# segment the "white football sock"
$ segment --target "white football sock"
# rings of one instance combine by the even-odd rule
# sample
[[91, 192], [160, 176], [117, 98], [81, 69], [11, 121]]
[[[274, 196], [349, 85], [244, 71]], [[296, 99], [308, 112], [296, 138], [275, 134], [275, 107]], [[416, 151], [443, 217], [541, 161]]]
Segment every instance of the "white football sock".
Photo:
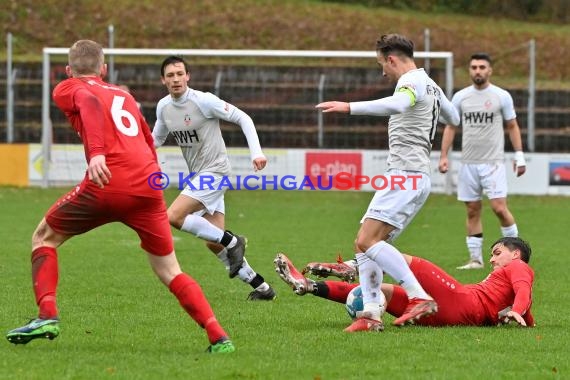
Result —
[[483, 237], [467, 236], [466, 241], [467, 248], [470, 255], [470, 261], [477, 261], [483, 263], [482, 249], [483, 245]]
[[380, 241], [368, 249], [365, 253], [366, 256], [375, 261], [380, 268], [388, 274], [402, 286], [406, 292], [409, 298], [432, 299], [421, 286], [413, 274], [401, 253], [392, 245], [384, 241]]
[[504, 227], [501, 226], [501, 232], [503, 237], [518, 237], [518, 229], [516, 223], [510, 226]]
[[229, 273], [230, 267], [229, 260], [227, 254], [227, 248], [224, 247], [221, 251], [216, 254], [216, 255], [220, 261], [224, 264], [226, 271], [228, 271]]
[[380, 306], [383, 301], [382, 297], [381, 286], [383, 275], [382, 271], [374, 261], [369, 259], [364, 253], [357, 253], [356, 258], [358, 263], [360, 284], [362, 291], [364, 308], [363, 309], [363, 316], [371, 319], [380, 320]]
[[251, 267], [248, 263], [245, 257], [244, 256], [242, 266], [239, 270], [237, 276], [244, 282], [249, 283], [254, 279], [257, 274]]
[[196, 236], [200, 238], [205, 240], [219, 243], [223, 236], [224, 231], [211, 223], [204, 218], [200, 216], [190, 214], [186, 216], [182, 225], [181, 230], [187, 232], [191, 233]]

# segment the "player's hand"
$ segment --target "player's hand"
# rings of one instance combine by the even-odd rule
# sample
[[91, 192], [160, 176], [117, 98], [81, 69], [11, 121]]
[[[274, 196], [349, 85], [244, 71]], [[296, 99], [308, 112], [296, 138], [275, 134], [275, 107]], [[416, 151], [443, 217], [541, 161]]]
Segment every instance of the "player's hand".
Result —
[[441, 157], [439, 161], [439, 163], [438, 168], [440, 173], [445, 173], [448, 171], [449, 167], [449, 162], [447, 157]]
[[515, 172], [517, 177], [519, 177], [523, 175], [526, 171], [526, 166], [517, 166], [515, 162], [514, 164], [514, 172]]
[[263, 156], [261, 157], [255, 158], [253, 161], [253, 167], [256, 172], [265, 168], [267, 163], [267, 160], [265, 156]]
[[106, 159], [104, 155], [96, 155], [91, 158], [87, 169], [88, 173], [89, 180], [96, 184], [100, 188], [104, 188], [104, 186], [108, 184], [111, 178], [111, 173], [106, 164]]
[[513, 320], [517, 322], [520, 326], [527, 327], [527, 325], [525, 321], [521, 315], [514, 311], [510, 310], [505, 313], [501, 315], [501, 313], [500, 312], [499, 319], [499, 324], [507, 324], [511, 321]]
[[526, 163], [523, 152], [521, 151], [517, 151], [516, 153], [515, 151], [515, 156], [513, 164], [513, 169], [517, 177], [519, 177], [523, 175], [526, 171]]
[[526, 171], [526, 166], [518, 166], [516, 162], [513, 162], [513, 169], [517, 177], [519, 177], [523, 175]]
[[319, 103], [314, 107], [321, 110], [325, 113], [329, 112], [348, 113], [350, 112], [350, 107], [349, 103], [343, 102], [333, 101], [329, 101], [327, 102]]

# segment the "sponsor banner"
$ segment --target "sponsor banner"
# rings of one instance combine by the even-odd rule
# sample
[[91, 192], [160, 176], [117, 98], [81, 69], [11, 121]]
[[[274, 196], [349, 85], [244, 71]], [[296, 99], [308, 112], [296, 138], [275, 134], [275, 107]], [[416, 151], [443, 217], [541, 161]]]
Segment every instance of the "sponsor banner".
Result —
[[570, 155], [557, 155], [553, 154], [546, 157], [547, 163], [545, 176], [547, 176], [548, 185], [548, 194], [570, 195]]
[[[85, 158], [83, 145], [64, 144], [52, 145], [49, 163], [49, 182], [50, 186], [61, 186], [74, 184], [81, 181], [84, 177], [87, 166]], [[44, 170], [44, 160], [41, 144], [29, 144], [29, 158], [28, 165], [30, 186], [38, 186], [42, 185], [43, 174]]]
[[29, 185], [28, 161], [29, 161], [28, 155], [29, 145], [27, 144], [0, 144], [0, 185], [25, 187]]
[[[280, 149], [264, 149], [269, 165], [262, 171], [254, 173], [248, 148], [228, 148], [228, 153], [232, 167], [230, 182], [236, 184], [243, 181], [246, 176], [265, 176], [269, 184], [266, 189], [311, 189], [311, 186], [300, 185], [312, 183], [314, 188], [319, 188], [316, 183], [321, 175], [321, 187], [327, 187], [325, 182], [332, 176], [334, 185], [334, 176], [342, 172], [350, 173], [355, 176], [367, 176], [371, 178], [385, 174], [388, 151], [379, 151]], [[510, 194], [537, 195], [570, 195], [570, 154], [525, 154], [527, 170], [523, 176], [517, 178], [512, 169], [513, 153], [507, 153], [506, 157], [508, 190]], [[42, 185], [44, 163], [40, 144], [18, 144], [7, 148], [2, 145], [10, 158], [2, 161], [13, 163], [16, 158], [20, 164], [4, 167], [5, 180], [1, 184], [23, 186], [38, 186]], [[71, 185], [81, 181], [85, 175], [86, 164], [82, 145], [63, 145], [59, 144], [52, 147], [49, 168], [49, 186]], [[456, 194], [457, 176], [460, 165], [460, 152], [452, 152], [450, 156], [451, 170], [445, 175], [438, 172], [439, 151], [432, 153], [432, 193]], [[169, 177], [172, 185], [178, 185], [179, 174], [188, 175], [188, 169], [179, 148], [174, 145], [158, 149], [159, 162], [163, 170]], [[350, 190], [357, 188], [364, 191], [375, 191], [371, 182], [351, 187]], [[252, 184], [263, 183], [263, 177], [258, 180], [254, 178]], [[17, 175], [11, 172], [16, 167]], [[271, 182], [275, 178], [276, 187]], [[8, 172], [12, 173], [8, 179]]]
[[[318, 151], [307, 151], [305, 157], [305, 176], [307, 176], [315, 187], [329, 187], [332, 180], [332, 188], [340, 188], [335, 177], [341, 173], [348, 173], [351, 177], [362, 176], [362, 153], [359, 151], [326, 151], [320, 150]], [[360, 190], [361, 185], [356, 183], [352, 190]]]

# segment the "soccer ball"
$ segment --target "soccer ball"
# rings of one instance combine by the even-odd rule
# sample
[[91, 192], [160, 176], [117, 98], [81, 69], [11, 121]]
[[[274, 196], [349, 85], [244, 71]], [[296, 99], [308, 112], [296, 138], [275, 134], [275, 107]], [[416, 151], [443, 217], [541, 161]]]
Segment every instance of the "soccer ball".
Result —
[[363, 304], [363, 299], [361, 287], [357, 286], [351, 290], [347, 297], [345, 305], [348, 315], [353, 319], [359, 318], [361, 316], [364, 305]]
[[[364, 307], [362, 291], [360, 285], [351, 290], [347, 297], [345, 305], [346, 310], [348, 314], [353, 320], [362, 317]], [[379, 313], [380, 317], [384, 314], [386, 305], [386, 299], [383, 293], [381, 291], [377, 294], [380, 298], [380, 304]]]

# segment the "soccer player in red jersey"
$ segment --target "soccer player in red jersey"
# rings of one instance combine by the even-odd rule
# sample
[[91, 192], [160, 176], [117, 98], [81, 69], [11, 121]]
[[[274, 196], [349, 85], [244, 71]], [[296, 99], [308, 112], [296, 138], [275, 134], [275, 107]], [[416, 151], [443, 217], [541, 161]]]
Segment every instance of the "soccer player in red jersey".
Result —
[[8, 332], [7, 339], [14, 344], [24, 344], [36, 338], [46, 338], [53, 339], [59, 335], [59, 316], [56, 301], [56, 290], [58, 279], [57, 248], [70, 238], [111, 222], [121, 222], [136, 231], [154, 272], [176, 297], [184, 309], [206, 331], [210, 344], [208, 352], [233, 352], [235, 349], [227, 334], [217, 320], [199, 285], [192, 277], [182, 272], [174, 252], [173, 241], [162, 192], [154, 190], [149, 184], [153, 174], [160, 172], [151, 132], [134, 99], [129, 93], [117, 86], [102, 81], [107, 71], [102, 46], [91, 40], [79, 40], [69, 49], [69, 65], [65, 68], [69, 78], [58, 84], [53, 91], [53, 98], [57, 106], [63, 111], [83, 142], [88, 168], [83, 181], [53, 204], [39, 224], [32, 236], [32, 278], [36, 302], [39, 307], [39, 316], [26, 325]]
[[[416, 325], [435, 326], [470, 325], [475, 326], [488, 326], [507, 323], [512, 320], [523, 326], [534, 327], [535, 323], [531, 310], [534, 273], [528, 264], [531, 254], [531, 247], [519, 237], [503, 237], [495, 242], [491, 249], [490, 263], [493, 268], [492, 272], [482, 281], [476, 284], [462, 284], [436, 265], [425, 259], [404, 254], [405, 260], [422, 286], [436, 301], [438, 305], [437, 313], [413, 321]], [[302, 295], [308, 293], [344, 304], [350, 291], [359, 284], [337, 281], [326, 281], [316, 282], [304, 277], [282, 253], [275, 258], [276, 270], [282, 279], [290, 285], [297, 294]], [[404, 312], [408, 302], [406, 293], [399, 285], [383, 284], [381, 288], [386, 300], [385, 308], [389, 314], [398, 317]], [[318, 273], [323, 274], [322, 269], [326, 264], [318, 265], [314, 262], [307, 271], [317, 268]]]

